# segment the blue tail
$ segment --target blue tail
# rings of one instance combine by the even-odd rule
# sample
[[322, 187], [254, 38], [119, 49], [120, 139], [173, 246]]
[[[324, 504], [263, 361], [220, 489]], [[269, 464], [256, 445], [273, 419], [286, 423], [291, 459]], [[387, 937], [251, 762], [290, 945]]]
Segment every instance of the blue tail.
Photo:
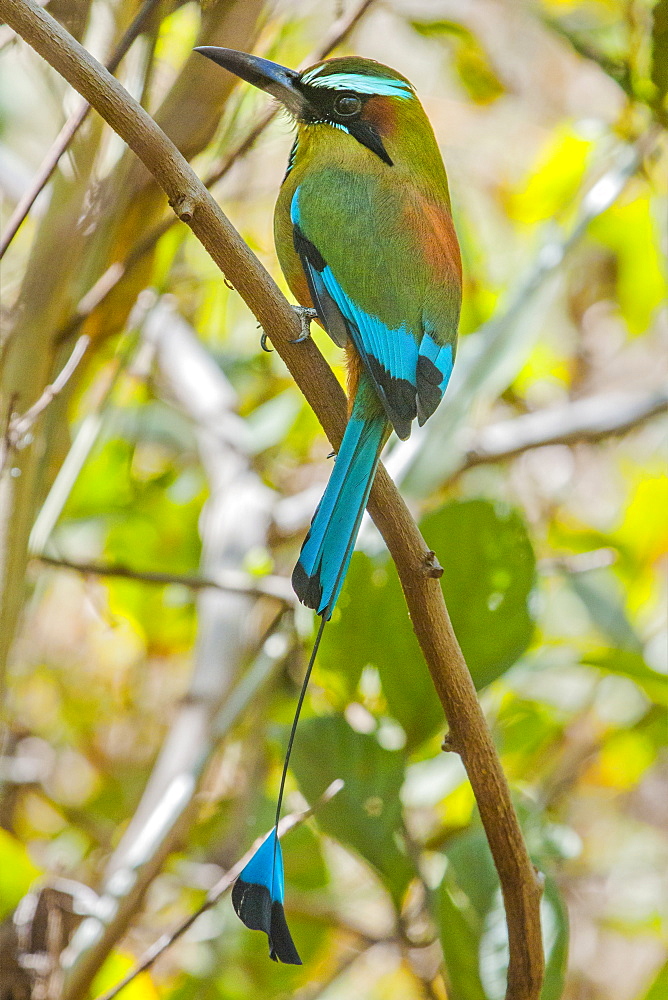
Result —
[[323, 496], [317, 508], [292, 576], [293, 587], [301, 602], [329, 618], [343, 584], [373, 480], [379, 456], [386, 437], [387, 423], [385, 416], [377, 412], [371, 417], [362, 415], [365, 407], [358, 393], [335, 464]]
[[236, 913], [248, 928], [262, 930], [268, 935], [271, 960], [290, 964], [302, 964], [288, 928], [283, 908], [284, 888], [284, 878], [282, 852], [275, 827], [244, 868], [233, 887], [232, 900]]

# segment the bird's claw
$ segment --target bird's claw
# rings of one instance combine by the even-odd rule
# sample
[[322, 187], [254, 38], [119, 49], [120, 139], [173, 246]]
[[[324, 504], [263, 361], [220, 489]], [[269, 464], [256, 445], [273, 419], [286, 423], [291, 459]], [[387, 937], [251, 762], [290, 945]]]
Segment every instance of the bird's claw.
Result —
[[273, 352], [273, 348], [267, 345], [268, 335], [267, 333], [263, 331], [260, 338], [260, 345], [262, 350], [268, 353]]
[[292, 306], [293, 310], [299, 319], [301, 327], [301, 333], [299, 337], [291, 340], [291, 343], [296, 344], [304, 342], [311, 336], [310, 325], [311, 321], [316, 318], [317, 314], [316, 310], [310, 307], [298, 306]]

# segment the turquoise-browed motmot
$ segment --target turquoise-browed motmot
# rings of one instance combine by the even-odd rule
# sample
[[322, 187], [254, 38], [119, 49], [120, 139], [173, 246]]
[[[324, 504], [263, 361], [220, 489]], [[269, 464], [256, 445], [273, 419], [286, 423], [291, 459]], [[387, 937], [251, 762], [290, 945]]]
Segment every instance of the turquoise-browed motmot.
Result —
[[[297, 133], [275, 210], [275, 241], [279, 260], [291, 290], [302, 307], [314, 307], [318, 321], [347, 354], [349, 420], [327, 487], [315, 513], [291, 580], [299, 599], [323, 617], [291, 731], [279, 793], [278, 818], [289, 756], [301, 705], [323, 627], [331, 615], [345, 577], [382, 448], [393, 428], [401, 439], [408, 438], [414, 418], [422, 425], [438, 406], [452, 371], [461, 296], [461, 268], [458, 244], [452, 220], [446, 174], [433, 131], [411, 84], [400, 73], [372, 60], [353, 57], [326, 59], [300, 74], [270, 61], [228, 49], [206, 46], [196, 50], [281, 101], [296, 121]], [[244, 924], [268, 933], [271, 958], [298, 964], [300, 960], [283, 914], [283, 866], [276, 826], [241, 874], [233, 890], [233, 903]]]

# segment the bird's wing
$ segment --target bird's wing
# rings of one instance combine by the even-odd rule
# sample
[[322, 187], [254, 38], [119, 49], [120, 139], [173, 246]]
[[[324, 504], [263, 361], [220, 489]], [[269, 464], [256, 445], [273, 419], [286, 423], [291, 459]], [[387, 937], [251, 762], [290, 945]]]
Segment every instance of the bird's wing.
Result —
[[[355, 271], [365, 273], [364, 248], [351, 242], [349, 248], [351, 268], [348, 275], [338, 273], [347, 268], [335, 267], [327, 260], [327, 236], [312, 238], [313, 220], [304, 222], [301, 215], [298, 188], [293, 198], [291, 213], [295, 251], [299, 254], [307, 279], [316, 311], [328, 332], [337, 343], [344, 344], [348, 338], [352, 340], [375, 387], [388, 417], [400, 438], [409, 437], [411, 421], [417, 416], [416, 383], [419, 331], [400, 323], [393, 327], [390, 322], [363, 306], [344, 286], [351, 288]], [[378, 272], [378, 258], [371, 273]]]
[[345, 197], [322, 201], [307, 191], [302, 197], [302, 184], [293, 195], [291, 207], [294, 247], [300, 258], [320, 320], [334, 340], [342, 346], [350, 337], [375, 387], [390, 422], [400, 438], [408, 438], [412, 420], [417, 416], [421, 423], [434, 411], [448, 382], [453, 360], [451, 343], [444, 344], [437, 325], [425, 312], [428, 296], [433, 293], [434, 277], [427, 274], [428, 264], [420, 255], [421, 233], [401, 231], [401, 210], [379, 215], [370, 210], [368, 197], [349, 187]]

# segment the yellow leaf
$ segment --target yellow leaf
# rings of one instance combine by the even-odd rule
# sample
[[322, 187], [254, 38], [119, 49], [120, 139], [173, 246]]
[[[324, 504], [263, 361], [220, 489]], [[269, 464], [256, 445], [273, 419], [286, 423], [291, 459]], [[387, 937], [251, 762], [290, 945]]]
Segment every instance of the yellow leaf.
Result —
[[24, 845], [5, 830], [0, 827], [0, 921], [12, 912], [22, 897], [29, 891], [32, 884], [41, 873], [31, 860]]
[[[92, 995], [97, 996], [115, 986], [136, 964], [135, 958], [124, 952], [114, 951], [110, 955], [95, 978], [92, 988]], [[123, 989], [122, 994], [124, 1000], [159, 1000], [159, 995], [148, 973], [143, 971]]]
[[[591, 223], [590, 233], [615, 254], [617, 261], [617, 296], [620, 308], [631, 333], [637, 335], [647, 330], [657, 309], [665, 302], [668, 289], [664, 272], [659, 244], [658, 226], [653, 217], [653, 209], [648, 188], [643, 184], [644, 191], [627, 202], [618, 202]], [[641, 189], [639, 184], [634, 191]]]
[[554, 217], [573, 201], [581, 185], [588, 163], [593, 144], [591, 140], [579, 136], [570, 129], [562, 128], [554, 133], [540, 153], [534, 169], [527, 179], [523, 189], [511, 195], [507, 206], [509, 215], [518, 221], [529, 225]]
[[624, 519], [616, 534], [623, 544], [629, 547], [638, 560], [656, 561], [668, 552], [668, 520], [665, 515], [668, 510], [668, 483], [663, 466], [653, 470], [644, 467], [642, 472], [643, 476], [626, 508]]
[[588, 772], [589, 779], [593, 779], [599, 784], [609, 788], [624, 790], [636, 785], [648, 767], [652, 764], [655, 755], [649, 740], [640, 733], [629, 731], [619, 733], [607, 740], [600, 753], [597, 762]]

